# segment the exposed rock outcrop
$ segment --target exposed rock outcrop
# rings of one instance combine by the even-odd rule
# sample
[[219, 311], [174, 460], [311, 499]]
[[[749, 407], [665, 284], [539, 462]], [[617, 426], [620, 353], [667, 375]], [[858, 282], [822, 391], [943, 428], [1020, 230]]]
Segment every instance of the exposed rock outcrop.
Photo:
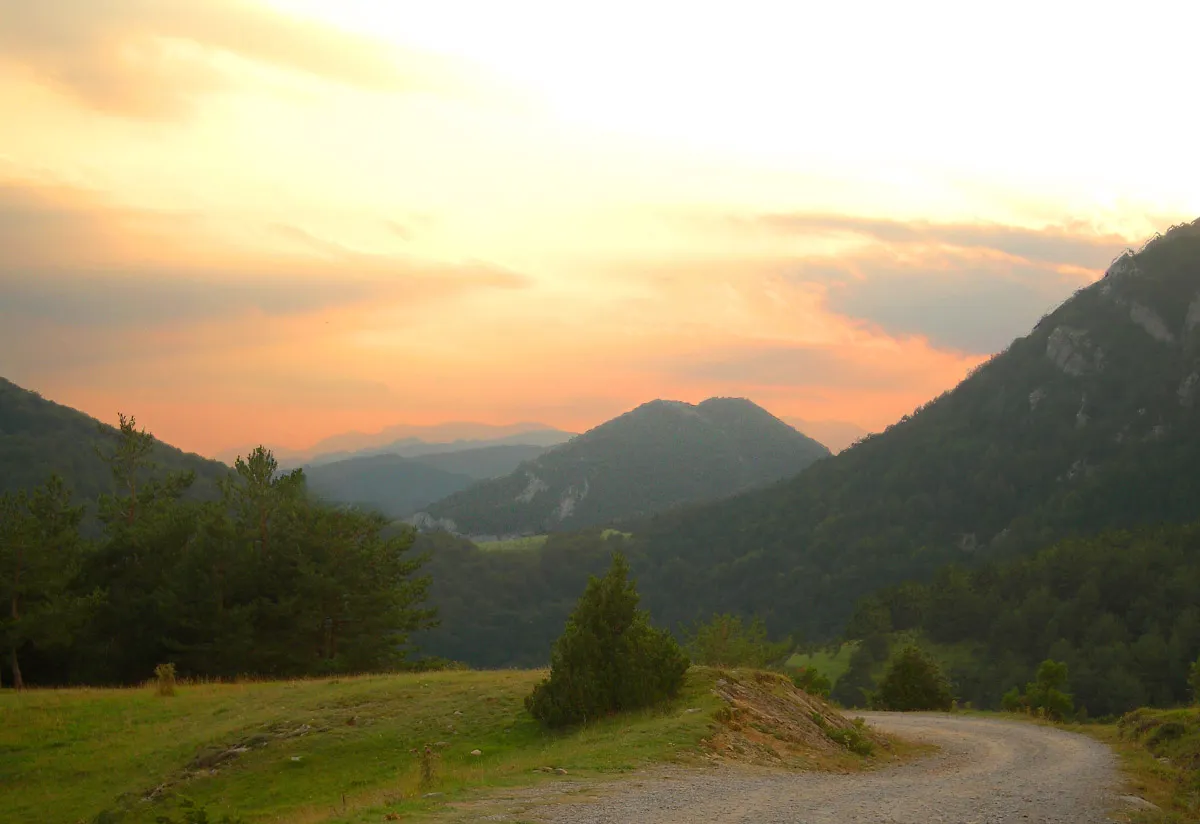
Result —
[[516, 501], [522, 503], [529, 503], [538, 493], [549, 490], [548, 485], [538, 477], [532, 473], [528, 473], [529, 480], [528, 484], [522, 492], [516, 497]]
[[1135, 259], [1131, 251], [1128, 250], [1115, 260], [1106, 271], [1104, 276], [1106, 279], [1119, 280], [1131, 277], [1135, 277], [1141, 273]]
[[1178, 390], [1180, 404], [1186, 408], [1191, 408], [1195, 403], [1198, 392], [1200, 389], [1200, 372], [1193, 372], [1186, 377], [1182, 382]]
[[1146, 331], [1151, 337], [1163, 343], [1173, 343], [1175, 338], [1161, 317], [1150, 308], [1134, 301], [1130, 310], [1130, 317], [1132, 321]]
[[1101, 371], [1104, 364], [1104, 352], [1092, 342], [1086, 330], [1067, 326], [1059, 326], [1052, 331], [1047, 341], [1046, 356], [1060, 369], [1065, 373], [1072, 376], [1079, 376]]
[[1200, 293], [1198, 293], [1189, 306], [1185, 320], [1184, 331], [1185, 336], [1190, 335], [1193, 330], [1200, 326]]

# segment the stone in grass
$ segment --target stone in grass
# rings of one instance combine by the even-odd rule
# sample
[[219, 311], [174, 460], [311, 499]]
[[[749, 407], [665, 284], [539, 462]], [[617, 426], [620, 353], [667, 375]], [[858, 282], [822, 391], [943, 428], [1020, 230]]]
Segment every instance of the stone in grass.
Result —
[[470, 755], [475, 756], [481, 756], [482, 754], [481, 750], [477, 749], [475, 749], [470, 752]]

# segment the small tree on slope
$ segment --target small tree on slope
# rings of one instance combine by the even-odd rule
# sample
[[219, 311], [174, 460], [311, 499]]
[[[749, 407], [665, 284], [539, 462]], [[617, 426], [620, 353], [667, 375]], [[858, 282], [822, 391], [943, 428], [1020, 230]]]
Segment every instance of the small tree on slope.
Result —
[[948, 682], [935, 661], [916, 646], [909, 645], [890, 663], [880, 683], [875, 699], [879, 709], [900, 711], [949, 710], [954, 702]]
[[615, 712], [649, 706], [677, 695], [690, 662], [669, 633], [651, 626], [646, 612], [637, 610], [639, 598], [633, 582], [628, 580], [628, 565], [623, 555], [617, 553], [605, 578], [591, 577], [585, 591], [552, 650], [550, 677], [538, 685], [524, 703], [532, 715], [549, 726], [562, 726], [591, 720]]

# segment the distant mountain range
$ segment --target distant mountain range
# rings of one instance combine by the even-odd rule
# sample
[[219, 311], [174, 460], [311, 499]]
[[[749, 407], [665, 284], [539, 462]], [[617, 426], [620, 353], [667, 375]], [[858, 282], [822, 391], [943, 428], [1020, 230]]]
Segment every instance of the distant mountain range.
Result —
[[425, 527], [440, 526], [462, 534], [494, 536], [524, 535], [610, 523], [660, 512], [675, 506], [724, 497], [794, 475], [830, 452], [824, 447], [745, 399], [713, 398], [696, 405], [666, 400], [654, 400], [545, 452], [502, 478], [481, 482], [427, 507], [414, 521]]
[[[59, 474], [79, 501], [91, 501], [113, 489], [110, 469], [97, 454], [96, 449], [108, 450], [115, 443], [117, 430], [81, 412], [45, 399], [37, 393], [0, 378], [0, 493], [39, 486], [53, 473]], [[216, 481], [230, 472], [229, 466], [158, 442], [152, 458], [166, 471], [195, 471], [197, 479], [193, 494], [208, 497], [217, 495]]]
[[431, 503], [468, 487], [476, 481], [506, 475], [524, 461], [535, 458], [545, 452], [545, 447], [525, 444], [499, 444], [488, 446], [408, 457], [392, 454], [365, 456], [305, 467], [309, 488], [315, 494], [333, 503], [357, 504], [373, 508], [393, 518], [405, 518]]
[[[539, 423], [522, 423], [507, 425], [494, 425], [464, 422], [451, 422], [429, 426], [395, 425], [373, 434], [353, 432], [340, 434], [324, 439], [308, 449], [300, 450], [272, 447], [277, 460], [285, 467], [315, 466], [353, 458], [387, 454], [414, 457], [420, 455], [461, 451], [499, 445], [529, 445], [545, 447], [563, 443], [574, 435]], [[257, 445], [224, 450], [218, 457], [232, 464], [237, 457], [245, 455]]]

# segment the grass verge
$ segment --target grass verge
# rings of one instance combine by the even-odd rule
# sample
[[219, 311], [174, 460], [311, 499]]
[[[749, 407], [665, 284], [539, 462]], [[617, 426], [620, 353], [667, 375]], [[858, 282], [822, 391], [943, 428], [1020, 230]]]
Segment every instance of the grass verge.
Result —
[[1115, 724], [1078, 724], [1067, 727], [1106, 742], [1119, 756], [1129, 792], [1155, 805], [1158, 809], [1130, 809], [1122, 812], [1126, 820], [1138, 824], [1177, 824], [1200, 821], [1200, 708], [1185, 708], [1164, 710], [1143, 708], [1126, 714]]
[[[144, 823], [163, 815], [183, 822], [183, 804], [192, 801], [216, 823], [225, 815], [248, 822], [367, 822], [399, 814], [406, 819], [451, 811], [454, 804], [496, 789], [552, 781], [611, 778], [654, 762], [703, 763], [714, 755], [711, 744], [729, 704], [713, 691], [721, 676], [709, 669], [693, 668], [680, 698], [660, 709], [611, 717], [568, 733], [542, 729], [523, 709], [523, 700], [544, 672], [524, 671], [415, 673], [318, 680], [224, 684], [178, 684], [175, 695], [162, 698], [152, 689], [71, 689], [0, 693], [0, 821]], [[419, 754], [430, 746], [433, 780], [422, 782]], [[837, 757], [839, 768], [849, 769], [850, 759]]]

